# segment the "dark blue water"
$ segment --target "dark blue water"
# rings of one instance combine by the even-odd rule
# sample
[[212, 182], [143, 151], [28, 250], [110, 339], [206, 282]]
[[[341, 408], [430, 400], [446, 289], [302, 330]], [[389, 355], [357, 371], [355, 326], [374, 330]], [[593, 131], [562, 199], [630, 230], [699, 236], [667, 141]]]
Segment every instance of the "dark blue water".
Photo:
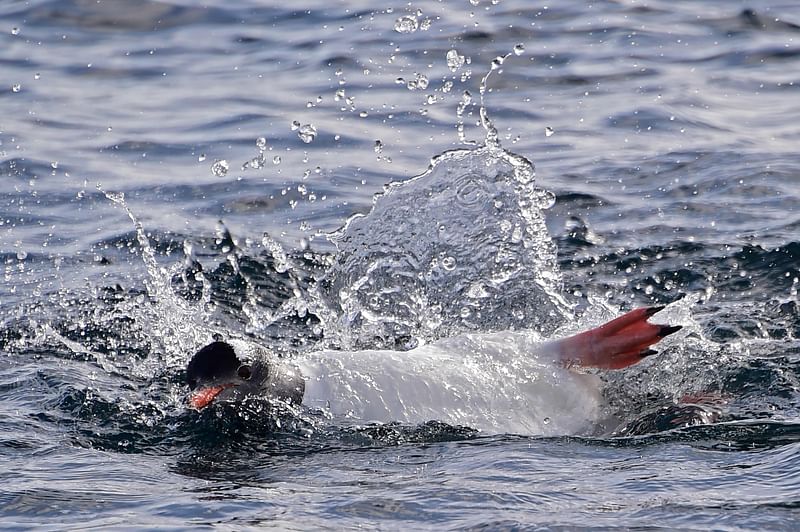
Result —
[[[0, 290], [0, 526], [10, 529], [144, 527], [407, 528], [628, 527], [686, 529], [795, 529], [800, 502], [800, 312], [797, 293], [800, 275], [800, 9], [796, 2], [555, 2], [547, 6], [520, 0], [399, 3], [301, 2], [284, 7], [246, 1], [152, 2], [39, 0], [6, 2], [0, 8], [0, 242], [4, 275]], [[290, 357], [334, 345], [405, 347], [452, 332], [528, 326], [552, 333], [553, 317], [600, 316], [645, 304], [668, 304], [686, 331], [659, 356], [631, 369], [604, 375], [608, 420], [577, 436], [491, 435], [438, 423], [376, 425], [231, 408], [186, 410], [183, 369], [192, 351], [217, 332], [248, 337]], [[473, 103], [462, 105], [465, 140], [484, 141], [478, 110], [479, 83], [495, 58], [511, 53], [490, 78], [484, 100], [503, 147], [536, 163], [536, 185], [556, 194], [555, 205], [542, 212], [548, 228], [528, 235], [569, 311], [530, 288], [540, 313], [523, 302], [519, 286], [492, 294], [493, 315], [464, 317], [460, 301], [426, 283], [396, 297], [427, 297], [409, 327], [372, 336], [331, 309], [314, 308], [315, 280], [349, 264], [324, 235], [339, 228], [353, 213], [365, 213], [385, 184], [421, 174], [438, 154], [459, 147], [457, 107], [469, 90]], [[478, 258], [487, 242], [472, 241], [466, 222], [445, 227], [447, 248]], [[423, 194], [395, 206], [425, 210]], [[376, 223], [363, 231], [379, 241], [386, 227]], [[554, 264], [545, 260], [550, 236], [558, 248]], [[482, 177], [487, 169], [475, 163], [469, 172]], [[476, 274], [459, 263], [452, 274]]]

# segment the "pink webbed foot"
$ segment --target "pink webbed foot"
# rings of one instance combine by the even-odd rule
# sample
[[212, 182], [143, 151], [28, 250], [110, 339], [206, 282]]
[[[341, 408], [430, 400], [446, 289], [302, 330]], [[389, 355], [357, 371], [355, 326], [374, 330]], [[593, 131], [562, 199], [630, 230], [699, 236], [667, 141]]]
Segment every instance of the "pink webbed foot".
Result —
[[658, 352], [649, 348], [663, 338], [680, 330], [681, 326], [650, 324], [647, 319], [665, 307], [646, 307], [633, 310], [599, 327], [557, 341], [556, 346], [560, 362], [569, 367], [588, 367], [604, 369], [620, 369], [634, 364]]

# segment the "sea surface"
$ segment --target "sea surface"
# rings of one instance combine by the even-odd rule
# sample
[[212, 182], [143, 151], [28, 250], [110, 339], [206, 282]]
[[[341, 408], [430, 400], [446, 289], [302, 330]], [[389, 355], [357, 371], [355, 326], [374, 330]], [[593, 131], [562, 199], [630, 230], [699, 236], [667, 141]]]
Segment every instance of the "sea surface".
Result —
[[[144, 529], [607, 529], [796, 530], [800, 523], [800, 7], [797, 1], [475, 0], [387, 2], [299, 0], [290, 4], [241, 0], [16, 0], [0, 3], [0, 475], [0, 529]], [[216, 334], [256, 341], [288, 359], [324, 349], [406, 349], [458, 334], [530, 329], [543, 337], [578, 330], [644, 305], [667, 305], [663, 319], [685, 326], [655, 356], [624, 371], [603, 373], [604, 422], [570, 433], [510, 434], [430, 422], [418, 426], [333, 418], [317, 411], [285, 413], [223, 405], [197, 412], [187, 408], [184, 369], [191, 354]]]

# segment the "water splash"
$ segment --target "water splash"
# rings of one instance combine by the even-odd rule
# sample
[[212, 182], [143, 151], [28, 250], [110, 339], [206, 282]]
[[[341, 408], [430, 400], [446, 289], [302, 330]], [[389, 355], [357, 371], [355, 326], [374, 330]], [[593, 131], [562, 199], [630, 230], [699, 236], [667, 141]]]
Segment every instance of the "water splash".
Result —
[[570, 316], [569, 306], [560, 294], [561, 279], [556, 259], [556, 249], [547, 232], [542, 211], [553, 204], [554, 195], [535, 186], [532, 162], [492, 144], [478, 148], [449, 151], [434, 158], [428, 170], [420, 176], [387, 186], [384, 192], [376, 197], [370, 214], [353, 216], [342, 229], [330, 236], [337, 249], [332, 266], [319, 281], [312, 310], [321, 317], [326, 335], [338, 347], [348, 348], [385, 346], [404, 348], [468, 330], [486, 331], [529, 327], [548, 332]]
[[197, 272], [195, 278], [203, 284], [203, 296], [200, 303], [193, 302], [177, 294], [172, 286], [172, 278], [183, 270], [182, 263], [175, 263], [168, 268], [160, 266], [143, 226], [127, 204], [122, 192], [106, 192], [99, 185], [97, 188], [111, 201], [123, 209], [133, 223], [147, 275], [144, 281], [148, 296], [148, 300], [134, 300], [130, 315], [135, 316], [138, 328], [148, 331], [156, 352], [163, 353], [165, 360], [150, 362], [154, 364], [165, 363], [169, 365], [182, 365], [187, 353], [191, 352], [208, 341], [214, 331], [209, 331], [209, 325], [212, 321], [213, 306], [210, 302], [209, 289], [201, 272]]
[[[489, 79], [495, 71], [499, 71], [507, 59], [512, 56], [518, 56], [524, 54], [524, 46], [521, 42], [514, 46], [512, 51], [504, 55], [495, 57], [490, 64], [490, 68], [482, 78], [479, 87], [479, 113], [481, 125], [485, 132], [484, 144], [488, 146], [500, 147], [498, 132], [491, 119], [485, 101], [485, 96], [488, 90]], [[469, 91], [465, 91], [456, 111], [458, 137], [460, 142], [464, 144], [477, 145], [477, 141], [469, 141], [465, 138], [463, 116], [466, 108], [474, 101]], [[447, 54], [447, 63], [450, 70], [454, 72], [462, 65], [464, 60], [463, 56], [459, 56], [457, 50], [450, 50]]]

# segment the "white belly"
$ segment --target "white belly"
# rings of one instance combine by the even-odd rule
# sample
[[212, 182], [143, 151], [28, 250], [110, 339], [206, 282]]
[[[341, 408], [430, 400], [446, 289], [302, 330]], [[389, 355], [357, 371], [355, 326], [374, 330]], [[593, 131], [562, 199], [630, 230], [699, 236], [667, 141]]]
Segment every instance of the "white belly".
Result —
[[527, 333], [502, 333], [458, 336], [406, 352], [384, 351], [360, 351], [354, 352], [324, 351], [310, 354], [296, 361], [307, 381], [303, 405], [326, 410], [335, 417], [344, 416], [364, 421], [421, 423], [432, 420], [475, 428], [487, 433], [505, 433], [547, 435], [579, 434], [590, 428], [600, 415], [600, 398], [598, 380], [595, 376], [576, 374], [554, 365], [546, 353], [536, 353], [538, 345]]

